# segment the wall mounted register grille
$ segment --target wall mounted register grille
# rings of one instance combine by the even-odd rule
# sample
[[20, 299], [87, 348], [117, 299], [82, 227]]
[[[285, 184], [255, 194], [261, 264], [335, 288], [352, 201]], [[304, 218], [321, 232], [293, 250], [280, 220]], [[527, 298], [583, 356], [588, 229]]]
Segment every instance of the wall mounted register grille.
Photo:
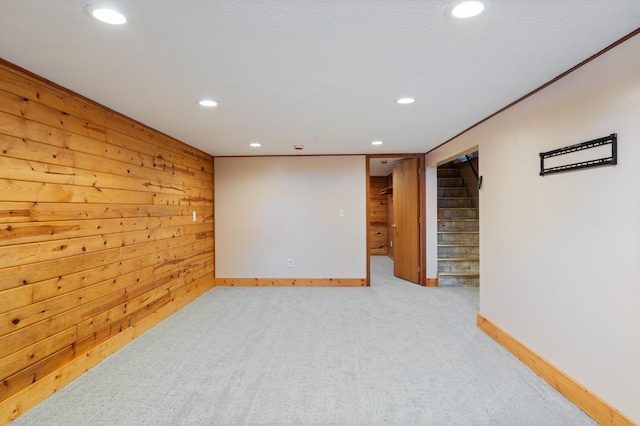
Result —
[[[613, 165], [617, 164], [617, 134], [614, 133], [609, 136], [578, 144], [546, 152], [540, 153], [540, 175], [543, 176], [549, 174], [586, 168], [604, 165]], [[580, 161], [568, 164], [554, 166], [545, 168], [545, 160], [564, 155], [595, 148], [607, 146], [611, 147], [610, 155], [601, 158], [591, 159], [583, 159]], [[598, 153], [602, 150], [594, 150]]]

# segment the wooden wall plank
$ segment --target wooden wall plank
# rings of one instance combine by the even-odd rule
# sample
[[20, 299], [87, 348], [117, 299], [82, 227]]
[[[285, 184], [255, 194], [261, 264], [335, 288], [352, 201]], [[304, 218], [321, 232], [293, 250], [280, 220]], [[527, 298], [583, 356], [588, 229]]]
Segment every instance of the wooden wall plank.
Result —
[[18, 309], [33, 303], [33, 287], [29, 286], [23, 286], [21, 287], [13, 288], [8, 290], [0, 291], [0, 314]]
[[[53, 128], [39, 122], [31, 121], [24, 117], [12, 115], [0, 110], [0, 133], [9, 137], [23, 139], [54, 147], [72, 150], [75, 160], [74, 164], [79, 167], [95, 158], [119, 162], [131, 166], [142, 167], [144, 171], [154, 170], [160, 173], [154, 175], [166, 178], [183, 179], [197, 179], [206, 183], [212, 176], [207, 167], [200, 169], [183, 167], [152, 156], [129, 149], [111, 145], [86, 135], [74, 133], [61, 128]], [[138, 177], [144, 178], [148, 175], [140, 173]], [[163, 151], [159, 151], [157, 155], [161, 156]]]
[[[0, 269], [0, 274], [4, 277], [0, 282], [0, 291], [45, 280], [109, 265], [115, 261], [122, 262], [126, 259], [135, 261], [139, 268], [155, 263], [160, 264], [177, 256], [183, 250], [190, 250], [190, 244], [197, 242], [201, 243], [192, 247], [205, 247], [209, 241], [200, 242], [194, 233], [177, 238], [173, 238], [160, 241], [152, 241], [116, 248], [107, 249], [99, 252], [85, 254], [77, 256], [72, 256], [57, 260], [51, 260]], [[158, 252], [162, 252], [165, 256], [161, 258]], [[157, 255], [145, 256], [150, 253], [154, 253]]]
[[0, 360], [0, 363], [3, 367], [0, 373], [0, 377], [5, 378], [10, 376], [30, 365], [34, 364], [42, 360], [49, 354], [55, 353], [67, 346], [71, 345], [78, 340], [77, 335], [77, 326], [72, 327], [55, 334], [21, 350], [15, 352]]
[[147, 230], [125, 232], [114, 234], [93, 236], [25, 244], [14, 246], [0, 247], [0, 268], [4, 268], [32, 263], [64, 258], [71, 256], [77, 256], [118, 247], [122, 247], [144, 242], [156, 241], [183, 236], [185, 227], [179, 226], [175, 227], [159, 228]]
[[[1, 423], [21, 413], [104, 357], [214, 285], [213, 157], [65, 89], [0, 60], [0, 277], [0, 405]], [[197, 221], [192, 221], [192, 211], [197, 213]]]
[[118, 190], [95, 187], [80, 187], [72, 185], [54, 184], [4, 179], [0, 179], [0, 199], [8, 201], [23, 202], [50, 202], [83, 203], [116, 202], [128, 204], [154, 204], [157, 194], [135, 190]]
[[191, 175], [182, 174], [171, 171], [162, 170], [158, 167], [151, 168], [136, 164], [110, 159], [103, 158], [99, 156], [84, 153], [74, 152], [74, 166], [80, 168], [84, 168], [110, 174], [148, 180], [160, 181], [170, 184], [181, 186], [189, 186], [209, 190], [213, 190], [212, 179], [212, 175], [204, 173], [195, 172]]
[[68, 131], [78, 135], [102, 141], [106, 141], [106, 128], [95, 124], [89, 121], [70, 115], [64, 111], [60, 111], [40, 103], [33, 102], [28, 99], [0, 90], [0, 111], [20, 117], [23, 117], [30, 121], [39, 123], [50, 127]]
[[149, 155], [153, 156], [155, 164], [165, 170], [168, 168], [174, 168], [180, 172], [187, 175], [198, 172], [212, 174], [213, 170], [212, 166], [206, 163], [193, 158], [191, 156], [166, 150], [159, 152], [157, 144], [147, 143], [143, 142], [136, 138], [113, 130], [107, 129], [107, 139], [109, 143], [123, 148], [130, 146], [132, 141], [136, 141], [136, 148]]
[[129, 189], [133, 188], [142, 191], [150, 190], [156, 193], [178, 194], [180, 195], [195, 191], [195, 189], [189, 188], [182, 184], [176, 184], [148, 179], [140, 179], [129, 177], [124, 177], [100, 172], [93, 170], [87, 170], [71, 167], [5, 157], [0, 157], [0, 178], [11, 180], [68, 184], [79, 186], [116, 189]]
[[31, 207], [31, 203], [24, 202], [20, 203], [12, 202], [11, 203], [5, 202], [0, 202], [0, 223], [6, 224], [10, 223], [25, 222], [29, 221], [31, 213], [30, 211]]
[[[209, 219], [206, 213], [210, 213], [205, 209], [193, 209], [198, 211], [198, 221], [194, 223], [190, 214], [184, 215], [153, 217], [142, 217], [94, 220], [37, 222], [17, 223], [9, 224], [0, 229], [0, 247], [13, 245], [60, 240], [98, 235], [103, 236], [111, 234], [146, 230], [151, 231], [158, 229], [164, 229], [176, 227], [181, 227], [184, 235], [211, 232], [210, 225], [206, 223]], [[187, 212], [191, 214], [191, 209]]]
[[64, 166], [74, 166], [74, 152], [64, 148], [52, 146], [41, 143], [2, 134], [0, 134], [0, 151], [1, 155], [13, 158], [47, 163], [47, 162]]
[[147, 218], [186, 215], [188, 210], [183, 207], [175, 206], [135, 205], [98, 203], [91, 205], [83, 204], [61, 203], [38, 203], [30, 206], [30, 217], [33, 222], [57, 221], [62, 220], [81, 220], [96, 219], [149, 217]]
[[0, 335], [0, 359], [49, 337], [69, 327], [76, 326], [80, 322], [98, 313], [112, 308], [122, 303], [126, 300], [126, 291], [122, 290], [118, 292], [107, 294], [92, 302], [78, 306], [42, 321], [37, 322], [23, 328], [17, 327], [15, 331]]
[[74, 357], [75, 353], [72, 345], [69, 345], [49, 355], [28, 367], [24, 368], [12, 375], [3, 379], [3, 386], [0, 386], [0, 400], [4, 400], [10, 397], [39, 379], [51, 373], [65, 364], [71, 361]]
[[191, 224], [191, 215], [187, 216], [178, 216], [143, 218], [127, 218], [94, 220], [37, 222], [19, 223], [7, 225], [0, 229], [0, 246], [4, 246], [58, 240], [69, 238], [74, 238], [146, 230], [179, 226], [184, 227]]
[[[86, 287], [51, 298], [42, 300], [23, 307], [14, 309], [0, 315], [0, 335], [7, 334], [19, 329], [44, 320], [74, 308], [97, 300], [105, 294], [113, 294], [125, 290], [125, 301], [129, 301], [139, 293], [141, 288], [150, 290], [173, 281], [182, 285], [180, 278], [184, 278], [184, 274], [180, 274], [179, 270], [175, 272], [171, 271], [162, 275], [157, 274], [158, 267], [154, 267], [154, 272], [149, 279], [140, 281], [139, 277], [133, 282], [125, 280], [107, 280], [95, 285]], [[171, 262], [172, 267], [183, 262], [180, 260]], [[189, 268], [194, 267], [190, 264]]]

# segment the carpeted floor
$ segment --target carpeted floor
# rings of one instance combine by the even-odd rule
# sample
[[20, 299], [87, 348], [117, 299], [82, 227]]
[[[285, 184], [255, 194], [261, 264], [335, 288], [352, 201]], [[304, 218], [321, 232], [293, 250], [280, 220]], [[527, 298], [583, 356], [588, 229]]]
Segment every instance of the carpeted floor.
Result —
[[387, 257], [372, 257], [372, 286], [368, 288], [267, 288], [217, 287], [163, 322], [16, 420], [13, 425], [414, 425], [595, 425], [587, 416], [475, 327], [479, 289], [469, 288], [425, 288], [392, 277], [392, 263]]

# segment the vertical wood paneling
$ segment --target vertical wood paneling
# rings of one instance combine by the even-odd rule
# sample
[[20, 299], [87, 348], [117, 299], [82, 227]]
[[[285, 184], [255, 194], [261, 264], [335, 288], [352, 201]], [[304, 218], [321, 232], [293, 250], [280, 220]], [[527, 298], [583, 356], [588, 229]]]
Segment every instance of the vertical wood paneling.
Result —
[[[85, 365], [88, 354], [104, 357], [214, 285], [213, 161], [210, 156], [0, 60], [0, 402], [1, 424], [14, 418], [65, 383], [82, 373], [83, 369], [64, 366]], [[60, 379], [58, 374], [65, 369], [75, 372]], [[28, 392], [38, 388], [37, 398]], [[192, 211], [197, 213], [197, 222], [192, 221]]]
[[370, 211], [369, 213], [370, 225], [369, 229], [370, 235], [370, 255], [383, 255], [387, 254], [387, 196], [380, 192], [388, 186], [386, 177], [376, 177], [372, 176], [370, 178], [370, 191], [369, 195], [370, 199], [369, 207]]
[[[395, 219], [393, 213], [394, 208], [393, 203], [393, 192], [386, 194], [387, 208], [387, 255], [392, 258], [394, 258], [394, 245], [393, 245], [395, 238], [392, 225], [395, 223]], [[387, 183], [388, 187], [393, 187], [393, 174], [390, 174], [387, 178]]]

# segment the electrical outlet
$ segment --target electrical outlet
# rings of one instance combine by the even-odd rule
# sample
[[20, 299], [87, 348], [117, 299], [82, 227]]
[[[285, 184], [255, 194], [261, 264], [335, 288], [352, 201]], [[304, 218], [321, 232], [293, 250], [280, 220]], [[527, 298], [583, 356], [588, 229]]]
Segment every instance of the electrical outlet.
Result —
[[294, 266], [294, 260], [292, 259], [288, 259], [287, 263], [288, 267], [289, 268], [293, 268]]
[[196, 211], [193, 211], [192, 214], [192, 221], [195, 222], [197, 218], [197, 214]]

